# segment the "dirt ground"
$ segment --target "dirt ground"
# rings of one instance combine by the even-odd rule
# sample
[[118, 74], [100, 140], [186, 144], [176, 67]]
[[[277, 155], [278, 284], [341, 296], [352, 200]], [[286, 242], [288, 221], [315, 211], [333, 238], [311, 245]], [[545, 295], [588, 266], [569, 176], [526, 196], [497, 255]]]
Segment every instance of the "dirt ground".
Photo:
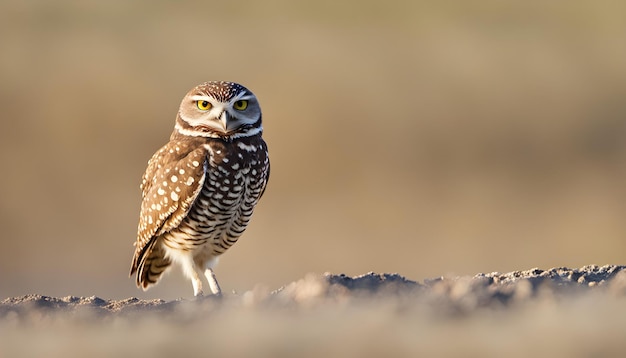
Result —
[[92, 357], [146, 355], [159, 357], [207, 355], [237, 357], [326, 357], [330, 356], [353, 357], [407, 356], [520, 357], [536, 356], [565, 357], [592, 357], [623, 356], [626, 347], [626, 266], [607, 265], [602, 267], [591, 265], [576, 269], [560, 268], [481, 274], [470, 277], [442, 277], [416, 282], [397, 274], [370, 273], [354, 277], [331, 274], [311, 274], [273, 291], [263, 287], [240, 293], [228, 293], [223, 296], [172, 300], [140, 300], [136, 298], [109, 300], [97, 297], [49, 297], [35, 294], [4, 299], [0, 304], [0, 357], [35, 356], [59, 357], [88, 356]]

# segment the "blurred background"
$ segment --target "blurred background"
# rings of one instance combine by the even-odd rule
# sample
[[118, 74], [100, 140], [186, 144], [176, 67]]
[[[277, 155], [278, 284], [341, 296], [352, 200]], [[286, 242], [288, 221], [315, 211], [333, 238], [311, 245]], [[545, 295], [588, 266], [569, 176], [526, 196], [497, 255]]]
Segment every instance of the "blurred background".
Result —
[[265, 136], [271, 155], [273, 177], [245, 235], [223, 256], [216, 272], [224, 290], [241, 292], [262, 284], [272, 290], [312, 272], [359, 274], [370, 271], [397, 272], [416, 280], [444, 275], [592, 264], [624, 264], [626, 255], [626, 3], [574, 1], [345, 1], [82, 1], [23, 0], [0, 3], [0, 227], [0, 298], [25, 294], [96, 296], [112, 299], [130, 297], [171, 299], [192, 296], [191, 285], [176, 268], [156, 287], [144, 293], [128, 277], [140, 205], [139, 180], [151, 155], [169, 139], [180, 100], [191, 87], [208, 80], [240, 81], [259, 97], [264, 113]]

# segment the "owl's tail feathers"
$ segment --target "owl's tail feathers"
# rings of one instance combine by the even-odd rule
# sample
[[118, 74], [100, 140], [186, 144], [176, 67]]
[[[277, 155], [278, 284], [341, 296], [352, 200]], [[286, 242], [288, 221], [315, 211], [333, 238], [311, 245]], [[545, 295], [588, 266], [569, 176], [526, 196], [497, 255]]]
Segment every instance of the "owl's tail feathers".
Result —
[[130, 273], [131, 277], [137, 271], [136, 282], [137, 286], [142, 288], [145, 291], [152, 285], [156, 284], [164, 272], [171, 264], [171, 260], [165, 255], [165, 251], [160, 243], [158, 245], [155, 237], [144, 249], [141, 253], [134, 258]]

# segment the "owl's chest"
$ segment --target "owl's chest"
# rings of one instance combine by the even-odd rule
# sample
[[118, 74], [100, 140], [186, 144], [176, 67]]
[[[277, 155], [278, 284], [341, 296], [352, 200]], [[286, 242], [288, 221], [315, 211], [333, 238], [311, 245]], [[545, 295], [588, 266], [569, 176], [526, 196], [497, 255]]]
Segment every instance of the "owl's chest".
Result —
[[229, 218], [240, 212], [240, 207], [245, 204], [256, 204], [261, 194], [262, 189], [265, 185], [268, 162], [264, 143], [254, 144], [239, 142], [226, 143], [218, 142], [205, 144], [207, 151], [207, 160], [205, 180], [198, 204], [200, 209], [214, 218], [218, 217]]

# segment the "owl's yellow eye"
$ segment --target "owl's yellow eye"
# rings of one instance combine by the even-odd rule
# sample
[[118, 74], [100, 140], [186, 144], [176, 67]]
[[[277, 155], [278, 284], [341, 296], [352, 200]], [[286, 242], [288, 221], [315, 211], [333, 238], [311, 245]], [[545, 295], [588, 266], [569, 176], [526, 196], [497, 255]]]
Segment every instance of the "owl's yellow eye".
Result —
[[233, 106], [236, 110], [242, 111], [246, 109], [248, 105], [248, 101], [246, 100], [239, 100], [235, 102]]
[[207, 101], [203, 100], [199, 100], [198, 102], [197, 100], [197, 107], [201, 110], [208, 110], [212, 107], [210, 103]]

